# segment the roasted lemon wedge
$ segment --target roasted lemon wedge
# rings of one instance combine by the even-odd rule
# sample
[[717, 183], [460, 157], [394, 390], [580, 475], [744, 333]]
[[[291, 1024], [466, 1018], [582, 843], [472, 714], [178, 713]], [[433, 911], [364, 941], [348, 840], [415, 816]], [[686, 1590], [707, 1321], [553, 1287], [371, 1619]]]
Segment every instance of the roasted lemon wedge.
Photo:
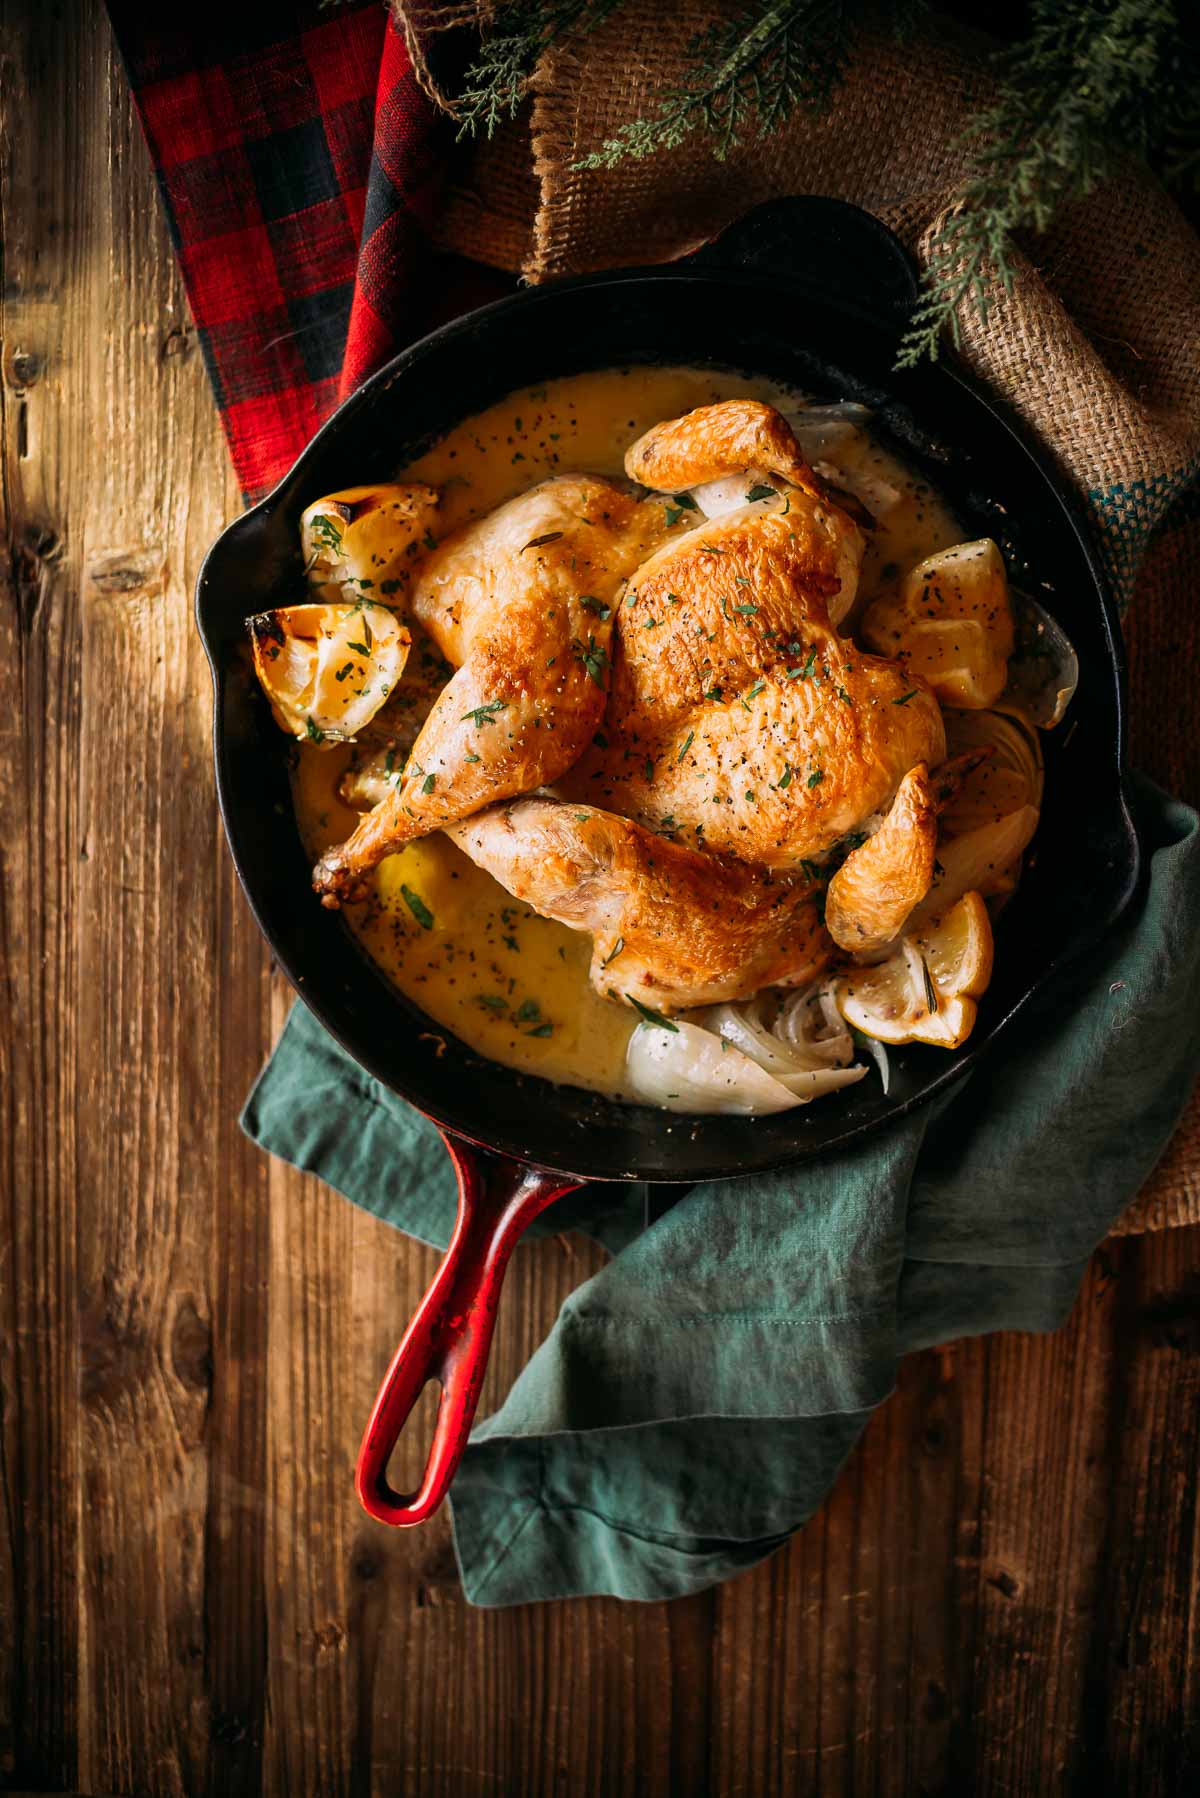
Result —
[[385, 703], [405, 667], [412, 635], [386, 606], [363, 602], [355, 605], [305, 604], [260, 614], [248, 620], [255, 669], [279, 727], [290, 735], [318, 744], [351, 740]]
[[844, 1019], [868, 1037], [892, 1044], [923, 1042], [954, 1050], [969, 1037], [977, 1012], [976, 1000], [985, 992], [992, 974], [993, 942], [988, 913], [979, 892], [970, 891], [940, 919], [918, 934], [905, 936], [897, 949], [885, 962], [850, 973], [837, 984], [836, 1001]]
[[924, 677], [944, 705], [968, 709], [992, 706], [1006, 686], [1015, 636], [1004, 561], [994, 541], [982, 539], [940, 550], [916, 566], [903, 581], [898, 598], [883, 598], [867, 609], [860, 634], [871, 649], [904, 662], [911, 671]]
[[425, 552], [432, 547], [440, 495], [437, 489], [420, 483], [382, 484], [346, 488], [310, 504], [301, 517], [301, 544], [311, 587], [325, 600], [383, 599], [403, 605], [413, 570]]

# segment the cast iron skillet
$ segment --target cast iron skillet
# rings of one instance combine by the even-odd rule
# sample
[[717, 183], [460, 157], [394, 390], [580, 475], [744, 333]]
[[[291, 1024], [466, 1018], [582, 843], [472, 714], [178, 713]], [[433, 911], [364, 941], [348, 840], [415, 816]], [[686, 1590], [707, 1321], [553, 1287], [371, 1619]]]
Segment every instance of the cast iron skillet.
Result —
[[[392, 1525], [422, 1522], [440, 1505], [468, 1437], [488, 1351], [502, 1274], [518, 1234], [544, 1206], [586, 1180], [692, 1182], [785, 1168], [861, 1138], [958, 1080], [1065, 959], [1094, 944], [1112, 925], [1136, 889], [1139, 849], [1123, 796], [1124, 692], [1120, 635], [1102, 568], [1063, 480], [1001, 407], [949, 363], [898, 374], [892, 368], [897, 337], [917, 291], [912, 265], [901, 245], [870, 215], [831, 199], [795, 198], [760, 206], [699, 252], [669, 266], [598, 274], [518, 294], [441, 328], [396, 358], [337, 410], [270, 497], [229, 526], [210, 551], [199, 577], [196, 614], [214, 674], [216, 779], [225, 830], [248, 901], [278, 961], [316, 1016], [368, 1072], [417, 1106], [442, 1129], [459, 1178], [461, 1208], [448, 1254], [389, 1369], [363, 1440], [357, 1486], [367, 1512]], [[1016, 578], [1037, 594], [1074, 640], [1082, 673], [1069, 724], [1046, 738], [1045, 809], [1028, 870], [1003, 919], [995, 976], [969, 1044], [952, 1054], [919, 1045], [892, 1051], [889, 1095], [871, 1078], [814, 1106], [763, 1118], [678, 1118], [510, 1072], [447, 1035], [445, 1053], [434, 1054], [423, 1015], [388, 984], [338, 918], [315, 902], [290, 803], [285, 747], [241, 653], [248, 615], [294, 600], [299, 592], [298, 516], [311, 499], [348, 484], [387, 478], [446, 429], [516, 388], [585, 369], [652, 363], [705, 364], [750, 371], [873, 407], [879, 433], [947, 495], [969, 534], [996, 537]], [[428, 1465], [418, 1492], [403, 1497], [391, 1488], [386, 1467], [399, 1432], [429, 1378], [443, 1387]]]

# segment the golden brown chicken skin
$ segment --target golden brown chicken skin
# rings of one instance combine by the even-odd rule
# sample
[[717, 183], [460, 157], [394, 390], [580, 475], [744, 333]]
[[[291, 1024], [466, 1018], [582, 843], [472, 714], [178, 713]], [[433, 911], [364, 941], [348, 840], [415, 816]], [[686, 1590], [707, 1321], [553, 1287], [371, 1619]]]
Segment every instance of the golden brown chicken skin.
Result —
[[750, 471], [772, 474], [818, 498], [822, 486], [803, 455], [788, 423], [776, 409], [760, 401], [742, 399], [718, 402], [655, 425], [631, 446], [624, 459], [629, 478], [664, 492], [687, 489], [735, 472]]
[[662, 839], [621, 816], [550, 799], [529, 798], [481, 812], [448, 832], [466, 853], [513, 894], [541, 914], [594, 935], [591, 982], [603, 996], [631, 1000], [665, 1012], [747, 997], [766, 986], [807, 984], [823, 969], [831, 950], [810, 883], [778, 877]]
[[835, 942], [852, 953], [870, 953], [890, 942], [902, 928], [911, 911], [926, 896], [933, 878], [937, 832], [937, 799], [926, 768], [920, 764], [906, 775], [879, 830], [853, 850], [829, 883], [826, 901], [826, 924]]
[[857, 577], [857, 529], [838, 509], [790, 487], [770, 510], [746, 509], [711, 522], [663, 548], [632, 576], [617, 618], [612, 691], [602, 736], [557, 790], [684, 836], [691, 843], [769, 868], [788, 869], [825, 851], [864, 817], [888, 801], [910, 767], [940, 763], [946, 750], [940, 709], [926, 683], [887, 659], [863, 653], [830, 624], [828, 606]]
[[362, 895], [367, 872], [405, 843], [492, 803], [550, 782], [576, 760], [600, 724], [607, 696], [612, 617], [624, 579], [668, 530], [664, 506], [637, 498], [598, 477], [580, 475], [553, 478], [454, 533], [426, 560], [412, 588], [412, 614], [457, 670], [435, 703], [393, 788], [344, 843], [328, 851], [314, 869], [313, 885], [328, 906]]

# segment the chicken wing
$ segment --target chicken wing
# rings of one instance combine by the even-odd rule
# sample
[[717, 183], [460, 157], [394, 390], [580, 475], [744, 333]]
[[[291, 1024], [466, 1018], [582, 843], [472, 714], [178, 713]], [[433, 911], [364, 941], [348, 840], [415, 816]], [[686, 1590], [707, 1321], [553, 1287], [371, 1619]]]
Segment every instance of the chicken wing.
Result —
[[623, 579], [671, 529], [663, 505], [638, 499], [601, 478], [584, 475], [552, 478], [450, 536], [426, 561], [413, 582], [412, 614], [457, 670], [435, 703], [390, 791], [343, 844], [328, 851], [314, 869], [313, 885], [330, 907], [362, 893], [367, 872], [406, 842], [468, 816], [484, 806], [552, 781], [576, 760], [599, 726], [607, 695], [612, 616]]
[[821, 485], [801, 451], [791, 427], [776, 409], [760, 401], [737, 399], [697, 408], [682, 417], [658, 423], [627, 450], [624, 465], [630, 478], [661, 492], [688, 489], [739, 471], [772, 474], [815, 497], [821, 497]]
[[881, 828], [853, 850], [827, 886], [826, 924], [835, 942], [853, 953], [871, 953], [896, 937], [914, 907], [926, 896], [933, 878], [937, 832], [937, 799], [926, 768], [922, 764], [906, 773]]
[[831, 949], [809, 882], [777, 877], [661, 839], [622, 816], [549, 799], [529, 798], [483, 811], [448, 831], [467, 855], [536, 912], [594, 935], [591, 982], [602, 995], [668, 1011], [745, 998], [767, 986], [807, 984], [823, 969]]

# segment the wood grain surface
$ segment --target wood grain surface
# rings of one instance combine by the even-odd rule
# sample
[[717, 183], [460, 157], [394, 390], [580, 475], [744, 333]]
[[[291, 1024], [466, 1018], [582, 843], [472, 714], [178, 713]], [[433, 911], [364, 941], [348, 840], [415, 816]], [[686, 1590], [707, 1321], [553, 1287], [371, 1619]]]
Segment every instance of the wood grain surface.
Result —
[[[352, 1497], [352, 1458], [376, 1380], [436, 1258], [252, 1149], [235, 1127], [239, 1104], [290, 1003], [244, 906], [220, 838], [209, 761], [209, 681], [190, 613], [199, 556], [238, 505], [146, 156], [100, 7], [29, 3], [0, 22], [0, 224], [4, 253], [0, 437], [4, 534], [0, 589], [0, 1783], [6, 1790], [136, 1794], [1183, 1793], [1200, 1789], [1200, 1228], [1122, 1236], [1096, 1254], [1070, 1324], [1053, 1337], [971, 1341], [911, 1359], [825, 1508], [775, 1560], [722, 1590], [664, 1607], [591, 1601], [483, 1614], [466, 1606], [453, 1579], [446, 1522], [401, 1535], [367, 1523]], [[575, 1237], [522, 1249], [509, 1281], [486, 1402], [495, 1402], [598, 1253]], [[1139, 623], [1134, 679], [1143, 718], [1189, 701], [1196, 663], [1163, 651], [1197, 627], [1189, 614]], [[1146, 727], [1137, 748], [1142, 765], [1200, 793], [1196, 750]], [[1177, 1152], [1152, 1208], [1195, 1189], [1195, 1157]]]

